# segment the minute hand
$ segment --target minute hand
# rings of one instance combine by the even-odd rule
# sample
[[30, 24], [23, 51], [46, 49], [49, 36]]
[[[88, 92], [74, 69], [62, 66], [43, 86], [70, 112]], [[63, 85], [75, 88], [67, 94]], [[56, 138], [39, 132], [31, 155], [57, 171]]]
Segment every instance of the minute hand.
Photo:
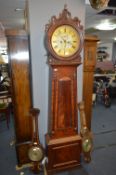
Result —
[[65, 56], [66, 44], [66, 40], [64, 38], [64, 54]]

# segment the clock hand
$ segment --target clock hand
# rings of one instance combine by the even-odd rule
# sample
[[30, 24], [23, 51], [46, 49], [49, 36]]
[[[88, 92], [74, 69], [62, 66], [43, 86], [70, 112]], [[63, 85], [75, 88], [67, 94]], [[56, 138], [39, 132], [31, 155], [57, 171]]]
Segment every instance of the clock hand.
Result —
[[64, 54], [65, 56], [66, 45], [67, 41], [66, 43], [66, 38], [64, 41]]

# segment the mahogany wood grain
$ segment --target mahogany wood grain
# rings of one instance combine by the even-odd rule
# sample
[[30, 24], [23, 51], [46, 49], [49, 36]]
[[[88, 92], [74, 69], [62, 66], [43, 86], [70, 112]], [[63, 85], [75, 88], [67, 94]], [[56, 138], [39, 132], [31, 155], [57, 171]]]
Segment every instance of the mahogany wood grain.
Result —
[[47, 168], [48, 174], [50, 174], [61, 171], [67, 170], [71, 168], [76, 168], [80, 166], [80, 162], [81, 162], [80, 158], [81, 148], [81, 137], [79, 135], [71, 136], [66, 137], [58, 139], [51, 139], [49, 135], [46, 135], [46, 142], [48, 146], [47, 149], [47, 155], [49, 159], [48, 162]]
[[49, 105], [50, 110], [49, 119], [49, 130], [47, 135], [46, 136], [47, 151], [48, 161], [48, 173], [52, 174], [51, 173], [63, 170], [80, 166], [81, 143], [81, 138], [78, 134], [78, 116], [77, 109], [78, 111], [77, 104], [77, 64], [72, 66], [68, 65], [58, 66], [60, 65], [54, 65], [54, 64], [50, 66], [50, 77], [51, 81], [50, 82], [51, 86], [50, 93], [50, 101]]
[[63, 136], [69, 136], [75, 134], [77, 134], [78, 127], [77, 118], [77, 110], [76, 106], [77, 98], [77, 66], [51, 66], [51, 80], [52, 90], [51, 88], [52, 94], [51, 102], [50, 106], [52, 114], [50, 118], [50, 119], [51, 120], [49, 124], [51, 127], [48, 132], [52, 134], [52, 138], [59, 138]]
[[29, 161], [27, 155], [25, 151], [28, 147], [28, 143], [27, 142], [31, 141], [31, 134], [32, 136], [31, 130], [32, 126], [31, 119], [29, 116], [29, 111], [32, 106], [31, 94], [30, 77], [30, 64], [28, 40], [28, 36], [26, 35], [25, 31], [17, 30], [7, 30], [6, 32], [8, 44], [8, 53], [10, 64], [10, 69], [11, 74], [13, 99], [15, 128], [16, 138], [16, 146], [18, 162], [19, 165], [26, 163]]
[[[78, 17], [72, 18], [70, 13], [65, 6], [63, 10], [58, 17], [52, 15], [51, 19], [45, 28], [46, 30], [46, 43], [48, 54], [48, 62], [50, 70], [50, 79], [49, 84], [50, 82], [49, 95], [49, 111], [50, 111], [48, 119], [48, 132], [46, 135], [46, 142], [48, 161], [48, 173], [52, 173], [63, 170], [80, 166], [81, 148], [81, 138], [78, 134], [78, 112], [77, 100], [78, 102], [77, 91], [78, 84], [77, 77], [77, 68], [81, 63], [81, 58], [80, 53], [82, 49], [83, 45], [83, 34], [82, 30], [83, 28]], [[60, 26], [65, 25], [63, 24], [72, 26], [78, 33], [80, 37], [79, 48], [76, 53], [68, 57], [64, 58], [55, 53], [52, 47], [51, 40], [52, 35], [55, 29]]]
[[[33, 125], [32, 132], [32, 142], [30, 146], [31, 152], [31, 154], [29, 150], [29, 154], [32, 156], [29, 156], [31, 161], [32, 167], [31, 166], [31, 170], [34, 174], [38, 174], [41, 171], [42, 167], [41, 163], [44, 158], [44, 154], [45, 154], [43, 147], [40, 143], [39, 137], [38, 126], [38, 116], [40, 112], [41, 111], [37, 108], [33, 108], [29, 110], [31, 111], [30, 112], [32, 120]], [[39, 150], [39, 159], [36, 155], [37, 152], [33, 152], [33, 153], [32, 155], [32, 150]], [[35, 160], [34, 162], [32, 158], [33, 156], [37, 157], [35, 159]]]

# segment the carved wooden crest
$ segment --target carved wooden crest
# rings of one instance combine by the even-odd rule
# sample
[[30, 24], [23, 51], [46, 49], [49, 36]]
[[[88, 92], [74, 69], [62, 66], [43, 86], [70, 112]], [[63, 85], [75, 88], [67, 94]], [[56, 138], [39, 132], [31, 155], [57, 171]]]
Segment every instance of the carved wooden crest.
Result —
[[50, 22], [49, 20], [49, 24], [46, 24], [45, 29], [46, 32], [49, 28], [50, 27], [53, 25], [59, 24], [59, 25], [63, 23], [64, 23], [64, 24], [68, 22], [68, 21], [76, 25], [76, 27], [77, 25], [79, 29], [82, 30], [83, 30], [83, 27], [80, 23], [80, 19], [79, 21], [78, 17], [76, 17], [72, 18], [71, 14], [68, 10], [66, 5], [65, 5], [63, 10], [61, 14], [60, 12], [58, 19], [56, 16], [52, 16]]

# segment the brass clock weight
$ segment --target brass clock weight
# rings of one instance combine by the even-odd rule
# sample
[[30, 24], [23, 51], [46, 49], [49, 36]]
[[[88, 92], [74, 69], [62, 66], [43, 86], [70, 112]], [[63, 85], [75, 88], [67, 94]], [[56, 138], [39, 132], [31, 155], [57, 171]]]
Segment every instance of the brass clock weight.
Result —
[[40, 111], [38, 110], [40, 109], [32, 108], [30, 111], [30, 112], [32, 119], [32, 144], [31, 144], [29, 149], [28, 152], [28, 156], [32, 163], [32, 165], [31, 169], [34, 173], [38, 173], [40, 172], [42, 168], [40, 164], [44, 158], [44, 150], [41, 144], [40, 144], [38, 132], [38, 115]]
[[[50, 74], [49, 75], [49, 83], [50, 87], [49, 96], [49, 103], [48, 126], [48, 131], [46, 135], [46, 143], [48, 162], [47, 169], [49, 174], [59, 171], [75, 167], [79, 167], [81, 163], [80, 164], [82, 149], [84, 148], [85, 151], [90, 151], [90, 144], [89, 139], [82, 142], [83, 135], [85, 135], [84, 132], [82, 134], [78, 133], [78, 107], [77, 100], [78, 102], [77, 93], [78, 84], [77, 77], [77, 68], [81, 63], [81, 51], [83, 47], [83, 28], [80, 21], [77, 17], [72, 18], [71, 13], [68, 11], [66, 5], [63, 10], [58, 17], [52, 15], [50, 22], [46, 25], [45, 30], [46, 33], [45, 38], [45, 45], [47, 50], [48, 56], [48, 62]], [[83, 148], [81, 147], [83, 142]]]

